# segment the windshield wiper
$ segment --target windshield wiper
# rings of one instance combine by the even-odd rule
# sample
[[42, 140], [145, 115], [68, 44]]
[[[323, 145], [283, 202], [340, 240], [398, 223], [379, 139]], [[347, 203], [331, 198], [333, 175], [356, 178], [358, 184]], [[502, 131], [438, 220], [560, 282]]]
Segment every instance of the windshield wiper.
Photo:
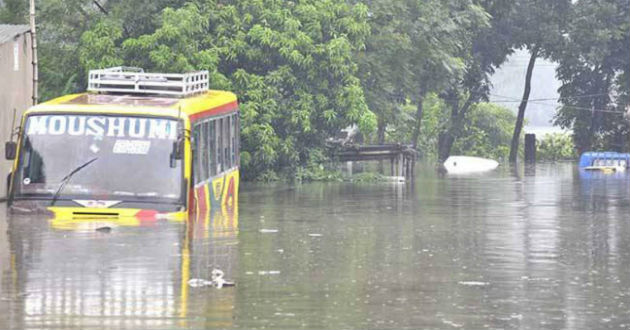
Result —
[[98, 157], [95, 157], [78, 167], [73, 170], [61, 180], [61, 184], [60, 185], [53, 196], [50, 206], [54, 206], [60, 194], [63, 190], [65, 186], [70, 180], [74, 174], [75, 174], [92, 163], [98, 159]]

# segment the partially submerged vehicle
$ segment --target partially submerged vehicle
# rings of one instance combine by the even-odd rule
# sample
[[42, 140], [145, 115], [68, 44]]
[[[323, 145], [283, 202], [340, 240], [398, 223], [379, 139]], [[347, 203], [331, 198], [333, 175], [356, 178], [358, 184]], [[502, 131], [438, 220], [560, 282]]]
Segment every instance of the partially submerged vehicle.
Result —
[[15, 160], [9, 179], [8, 203], [13, 212], [52, 212], [56, 218], [97, 217], [128, 217], [184, 219], [189, 213], [204, 217], [213, 209], [224, 207], [234, 208], [238, 198], [239, 168], [239, 116], [237, 98], [232, 92], [209, 90], [208, 71], [180, 74], [146, 73], [138, 68], [117, 67], [101, 70], [94, 70], [89, 72], [88, 93], [66, 95], [30, 108], [23, 116], [17, 142], [6, 142], [5, 158]]
[[589, 171], [601, 171], [605, 173], [626, 171], [630, 165], [630, 154], [626, 153], [608, 152], [586, 152], [581, 155], [579, 163], [579, 168]]
[[463, 156], [450, 156], [443, 164], [446, 171], [450, 174], [466, 174], [484, 172], [491, 171], [495, 169], [499, 166], [498, 162], [494, 160], [477, 157]]

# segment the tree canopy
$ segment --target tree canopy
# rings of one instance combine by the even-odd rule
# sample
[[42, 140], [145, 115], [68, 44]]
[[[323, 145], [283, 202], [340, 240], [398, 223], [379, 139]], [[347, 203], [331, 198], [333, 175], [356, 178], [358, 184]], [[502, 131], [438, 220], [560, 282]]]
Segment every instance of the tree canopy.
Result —
[[557, 56], [559, 64], [557, 74], [562, 83], [560, 90], [562, 106], [556, 117], [555, 123], [562, 127], [572, 129], [575, 143], [579, 152], [595, 149], [609, 148], [620, 151], [629, 149], [629, 118], [624, 117], [629, 105], [630, 71], [630, 22], [627, 18], [630, 14], [630, 3], [621, 0], [609, 1], [581, 0], [572, 7], [571, 22], [566, 35], [566, 45]]
[[[630, 98], [630, 23], [627, 19], [630, 5], [627, 1], [571, 0], [404, 0], [398, 1], [376, 0], [309, 0], [291, 1], [269, 0], [37, 0], [42, 100], [85, 89], [87, 70], [121, 65], [141, 67], [149, 71], [182, 72], [203, 69], [210, 71], [212, 88], [232, 90], [240, 97], [242, 130], [242, 164], [246, 178], [274, 178], [283, 173], [290, 176], [327, 158], [326, 141], [346, 126], [357, 125], [366, 141], [410, 143], [417, 147], [422, 155], [444, 158], [454, 151], [474, 154], [496, 156], [490, 145], [505, 140], [506, 113], [491, 105], [485, 105], [491, 89], [490, 77], [515, 49], [530, 50], [533, 64], [538, 56], [557, 61], [562, 106], [556, 117], [556, 125], [573, 130], [573, 138], [580, 151], [594, 148], [627, 149], [629, 125], [622, 115]], [[0, 23], [25, 23], [27, 19], [26, 1], [6, 0], [0, 10]], [[526, 89], [523, 103], [515, 122], [512, 143], [518, 142], [528, 94]], [[500, 135], [487, 124], [492, 122], [502, 123]], [[487, 140], [481, 131], [501, 139]]]

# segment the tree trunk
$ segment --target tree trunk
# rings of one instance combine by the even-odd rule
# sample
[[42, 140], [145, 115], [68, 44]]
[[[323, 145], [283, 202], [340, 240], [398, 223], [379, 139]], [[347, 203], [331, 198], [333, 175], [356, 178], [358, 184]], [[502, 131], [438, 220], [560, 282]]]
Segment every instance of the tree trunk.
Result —
[[451, 131], [447, 129], [447, 131], [440, 133], [438, 144], [438, 159], [440, 163], [443, 163], [450, 155], [452, 147], [454, 143], [455, 139]]
[[417, 147], [419, 137], [421, 132], [421, 128], [423, 113], [423, 108], [424, 92], [421, 91], [419, 94], [417, 107], [416, 118], [416, 123], [413, 134], [412, 139], [412, 143], [411, 143], [414, 149], [418, 148]]
[[385, 143], [385, 133], [386, 125], [385, 120], [380, 117], [378, 118], [377, 127], [377, 142], [380, 146], [381, 145]]
[[454, 99], [451, 103], [451, 124], [449, 128], [441, 133], [438, 140], [438, 158], [440, 162], [443, 162], [450, 156], [453, 145], [459, 134], [463, 129], [463, 125], [467, 112], [477, 99], [474, 93], [472, 91], [462, 107], [459, 109], [459, 102], [455, 101], [455, 93], [451, 95]]
[[[378, 119], [377, 134], [377, 144], [382, 145], [385, 143], [385, 134], [386, 124], [384, 119], [383, 119], [380, 115]], [[384, 174], [384, 167], [383, 162], [381, 159], [378, 166], [378, 170], [380, 174]]]
[[[598, 141], [596, 138], [601, 126], [604, 119], [604, 114], [597, 109], [606, 109], [609, 102], [607, 94], [610, 89], [611, 80], [615, 78], [607, 74], [602, 80], [595, 92], [597, 94], [603, 95], [593, 99], [592, 108], [591, 119], [590, 132], [588, 142], [588, 149], [584, 151], [592, 151]], [[598, 72], [602, 70], [601, 65], [598, 70]]]
[[510, 154], [509, 157], [509, 161], [513, 163], [517, 160], [520, 138], [522, 130], [524, 119], [525, 112], [530, 94], [531, 90], [531, 81], [534, 67], [538, 56], [539, 50], [538, 46], [535, 46], [532, 50], [531, 55], [527, 69], [524, 93], [520, 104], [511, 144]]

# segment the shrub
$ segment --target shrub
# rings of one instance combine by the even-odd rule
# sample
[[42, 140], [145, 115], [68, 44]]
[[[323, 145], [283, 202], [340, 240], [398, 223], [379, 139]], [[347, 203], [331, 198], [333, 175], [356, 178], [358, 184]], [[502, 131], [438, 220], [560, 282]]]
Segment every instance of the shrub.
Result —
[[540, 140], [538, 140], [537, 157], [538, 160], [546, 161], [569, 160], [577, 159], [578, 156], [576, 150], [573, 140], [570, 134], [566, 133], [550, 133], [552, 134], [547, 134]]

